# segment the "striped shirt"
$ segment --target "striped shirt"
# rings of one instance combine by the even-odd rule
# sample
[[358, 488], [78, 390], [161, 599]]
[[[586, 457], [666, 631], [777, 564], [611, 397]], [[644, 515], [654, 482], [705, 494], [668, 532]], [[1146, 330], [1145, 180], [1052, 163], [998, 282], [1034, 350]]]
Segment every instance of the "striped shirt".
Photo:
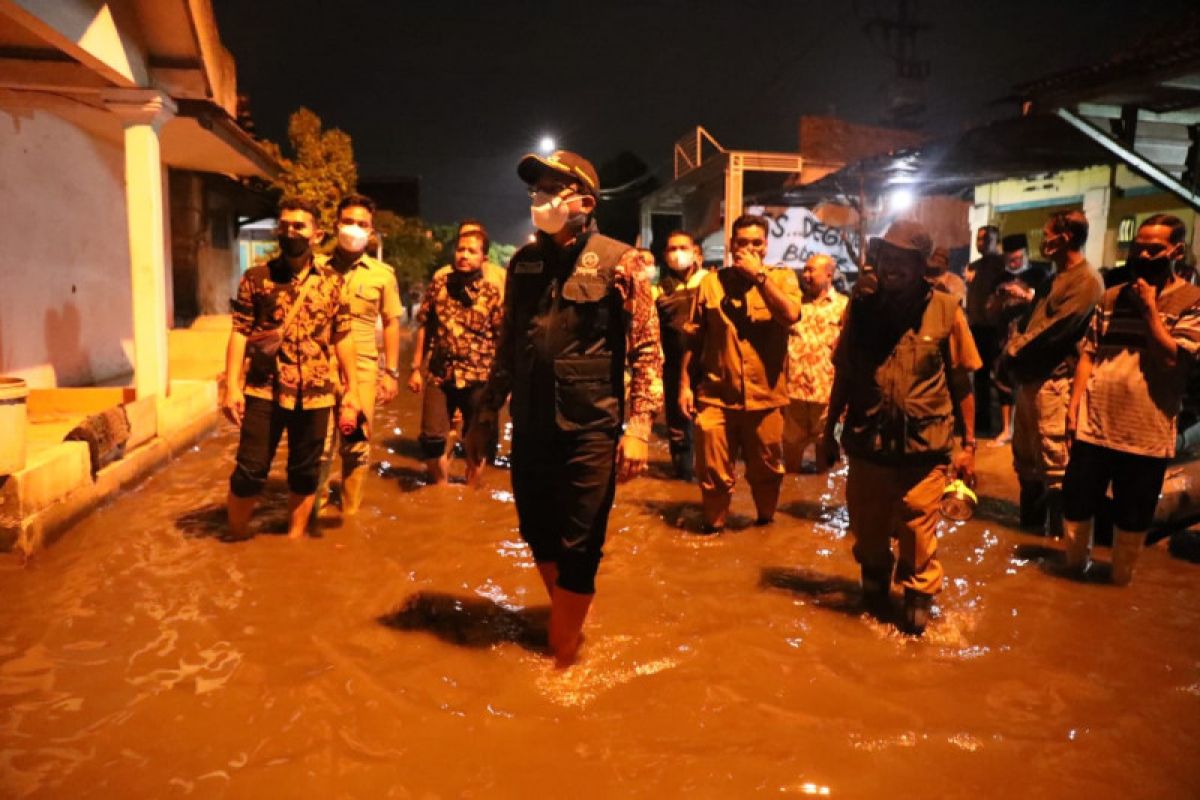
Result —
[[1082, 398], [1077, 431], [1078, 440], [1128, 453], [1157, 458], [1172, 458], [1175, 453], [1176, 423], [1189, 373], [1200, 346], [1200, 288], [1178, 280], [1158, 296], [1158, 313], [1178, 348], [1175, 366], [1167, 366], [1157, 354], [1148, 352], [1151, 333], [1127, 285], [1107, 289], [1082, 345], [1094, 363]]

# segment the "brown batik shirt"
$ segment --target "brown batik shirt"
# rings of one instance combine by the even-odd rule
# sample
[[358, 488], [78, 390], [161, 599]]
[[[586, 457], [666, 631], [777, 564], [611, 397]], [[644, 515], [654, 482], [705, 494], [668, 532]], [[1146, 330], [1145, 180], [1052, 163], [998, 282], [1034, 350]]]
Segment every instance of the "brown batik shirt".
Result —
[[416, 316], [417, 325], [426, 327], [428, 347], [431, 354], [428, 369], [429, 381], [436, 385], [449, 385], [457, 388], [485, 382], [496, 353], [497, 341], [503, 316], [503, 304], [501, 292], [493, 282], [478, 272], [471, 281], [452, 270], [438, 272], [431, 281]]
[[246, 374], [244, 391], [247, 396], [271, 400], [286, 409], [317, 409], [334, 406], [337, 381], [333, 365], [335, 344], [351, 331], [351, 317], [342, 292], [342, 278], [329, 266], [313, 263], [295, 275], [281, 257], [248, 269], [240, 282], [236, 298], [232, 302], [234, 331], [246, 336], [262, 331], [278, 328], [286, 318], [301, 290], [301, 279], [310, 283], [302, 307], [286, 330], [277, 354], [275, 374], [261, 374], [252, 369]]

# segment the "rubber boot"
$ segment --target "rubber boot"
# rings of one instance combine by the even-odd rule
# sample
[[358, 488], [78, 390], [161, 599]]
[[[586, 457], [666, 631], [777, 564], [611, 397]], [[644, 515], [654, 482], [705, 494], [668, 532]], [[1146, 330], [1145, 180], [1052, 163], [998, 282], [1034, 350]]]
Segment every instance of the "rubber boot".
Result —
[[862, 567], [861, 572], [861, 581], [863, 604], [868, 613], [880, 619], [891, 612], [890, 597], [891, 568], [883, 569], [875, 567]]
[[691, 448], [687, 449], [672, 450], [671, 457], [673, 471], [676, 478], [688, 482], [692, 482], [694, 475], [693, 464], [694, 460], [694, 456]]
[[1063, 520], [1063, 530], [1065, 561], [1066, 568], [1071, 571], [1082, 571], [1086, 568], [1092, 542], [1093, 520], [1089, 519], [1081, 521]]
[[360, 509], [363, 497], [368, 469], [364, 464], [343, 475], [341, 494], [342, 512], [346, 515], [356, 514]]
[[1120, 528], [1114, 528], [1114, 540], [1112, 552], [1112, 581], [1114, 585], [1125, 586], [1131, 582], [1135, 565], [1143, 547], [1145, 538], [1145, 531], [1137, 532], [1127, 531]]
[[1041, 481], [1033, 480], [1020, 480], [1020, 518], [1019, 525], [1022, 529], [1031, 530], [1042, 530], [1045, 523], [1045, 487]]
[[904, 596], [904, 610], [901, 631], [914, 636], [922, 636], [930, 620], [933, 596], [905, 587]]
[[1064, 518], [1062, 494], [1061, 489], [1053, 489], [1045, 491], [1045, 520], [1044, 535], [1049, 538], [1061, 538], [1063, 534], [1063, 526]]

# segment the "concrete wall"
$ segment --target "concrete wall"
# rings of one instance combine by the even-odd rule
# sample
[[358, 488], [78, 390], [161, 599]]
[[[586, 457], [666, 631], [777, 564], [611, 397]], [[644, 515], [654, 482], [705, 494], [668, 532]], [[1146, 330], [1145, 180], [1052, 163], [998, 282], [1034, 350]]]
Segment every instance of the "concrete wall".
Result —
[[98, 139], [47, 111], [0, 107], [0, 286], [0, 373], [26, 379], [34, 388], [79, 385], [105, 380], [131, 372], [133, 360], [130, 268], [122, 146]]

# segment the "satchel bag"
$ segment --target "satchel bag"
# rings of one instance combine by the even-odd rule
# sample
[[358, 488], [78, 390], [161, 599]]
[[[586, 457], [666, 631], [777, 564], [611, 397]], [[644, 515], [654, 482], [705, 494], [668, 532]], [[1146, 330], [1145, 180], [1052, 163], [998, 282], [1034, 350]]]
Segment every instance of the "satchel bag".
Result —
[[272, 329], [255, 332], [247, 336], [246, 356], [250, 363], [250, 370], [257, 375], [265, 377], [276, 373], [276, 357], [283, 341], [284, 332], [296, 318], [311, 285], [308, 279], [312, 272], [311, 267], [309, 273], [305, 278], [289, 312], [280, 326]]

